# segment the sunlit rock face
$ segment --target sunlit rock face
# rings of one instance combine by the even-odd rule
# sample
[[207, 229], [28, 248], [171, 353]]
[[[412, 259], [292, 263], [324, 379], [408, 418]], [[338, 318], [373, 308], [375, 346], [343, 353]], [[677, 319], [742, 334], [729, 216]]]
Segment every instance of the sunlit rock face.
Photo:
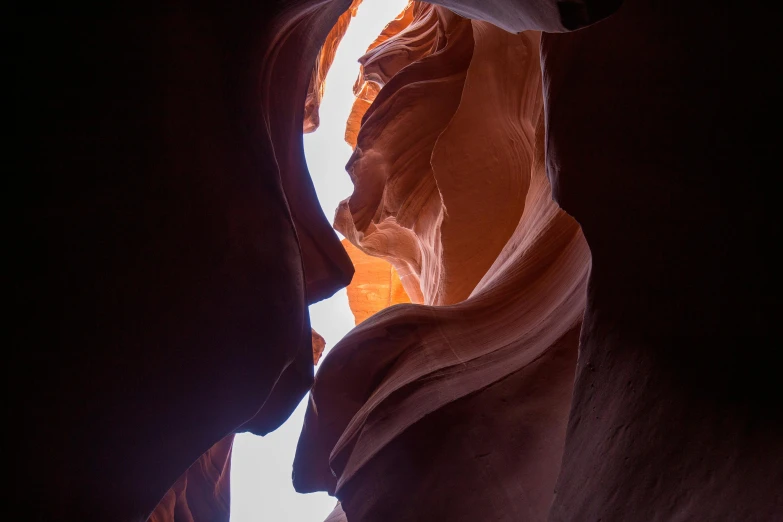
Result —
[[[620, 2], [485, 2], [441, 1], [459, 12], [509, 29], [582, 30], [565, 34], [544, 34], [541, 50], [546, 126], [536, 123], [536, 142], [519, 140], [538, 113], [509, 110], [513, 96], [491, 107], [509, 87], [492, 78], [493, 65], [510, 74], [526, 69], [522, 58], [503, 64], [506, 42], [491, 52], [494, 28], [448, 16], [443, 10], [428, 8], [438, 38], [425, 54], [389, 77], [363, 72], [356, 90], [359, 100], [345, 136], [357, 146], [348, 170], [356, 191], [338, 210], [336, 225], [356, 246], [417, 274], [425, 304], [450, 306], [400, 306], [379, 312], [348, 335], [325, 360], [314, 389], [295, 464], [295, 484], [299, 489], [335, 491], [348, 520], [375, 521], [422, 520], [694, 520], [778, 520], [783, 512], [783, 422], [773, 360], [771, 267], [763, 182], [749, 187], [736, 176], [773, 158], [769, 139], [747, 130], [761, 125], [771, 91], [761, 74], [769, 34], [737, 36], [750, 17], [706, 4], [630, 0], [611, 17]], [[493, 157], [525, 163], [508, 152], [541, 155], [525, 184], [505, 186], [513, 200], [515, 187], [525, 195], [517, 227], [500, 251], [484, 245], [491, 267], [455, 241], [446, 226], [470, 228], [460, 218], [471, 214], [449, 191], [451, 182], [473, 196], [469, 166]], [[489, 143], [482, 143], [483, 121], [469, 117], [474, 106], [498, 126]], [[471, 69], [485, 71], [478, 101], [470, 95]], [[495, 211], [494, 200], [479, 190], [472, 210]], [[487, 236], [505, 224], [501, 205], [499, 219], [482, 224]], [[370, 50], [364, 65], [383, 62], [383, 52]], [[580, 222], [585, 233], [553, 204], [552, 198]], [[442, 147], [452, 128], [455, 148]], [[739, 75], [731, 64], [752, 63]], [[581, 334], [579, 360], [575, 368], [576, 342]], [[512, 157], [494, 154], [493, 144]], [[439, 159], [451, 167], [445, 177]], [[470, 124], [460, 128], [460, 112]]]
[[[390, 76], [364, 118], [350, 170], [356, 191], [338, 210], [337, 227], [366, 252], [389, 259], [394, 266], [437, 265], [415, 273], [426, 302], [453, 306], [398, 306], [375, 314], [347, 335], [324, 361], [314, 388], [294, 467], [294, 485], [302, 491], [325, 490], [337, 494], [348, 520], [542, 520], [548, 512], [564, 444], [590, 256], [579, 226], [554, 203], [544, 169], [544, 134], [537, 33], [510, 34], [489, 24], [463, 19], [434, 6], [421, 11], [437, 36], [431, 52]], [[396, 51], [408, 34], [402, 31], [375, 48]], [[398, 247], [405, 239], [417, 249], [413, 254]], [[373, 63], [383, 63], [383, 55], [375, 54]]]
[[[515, 36], [486, 24], [474, 24], [438, 7], [415, 5], [411, 31], [403, 30], [374, 47], [363, 59], [365, 84], [384, 87], [362, 119], [355, 151], [347, 167], [355, 186], [353, 195], [339, 206], [334, 226], [364, 252], [389, 260], [399, 272], [414, 276], [402, 280], [409, 295], [422, 294], [424, 303], [443, 305], [465, 300], [507, 242], [520, 218], [529, 179], [535, 118], [541, 109], [541, 98], [537, 35]], [[489, 58], [502, 50], [508, 60], [498, 65]], [[484, 150], [482, 154], [471, 153], [472, 148]]]
[[343, 240], [343, 244], [350, 257], [355, 269], [354, 277], [346, 289], [351, 310], [354, 315], [356, 326], [379, 311], [395, 304], [410, 303], [411, 300], [403, 287], [402, 282], [395, 268], [385, 260], [365, 254], [346, 240]]
[[423, 2], [411, 1], [397, 19], [387, 25], [360, 60], [360, 73], [354, 86], [354, 92], [356, 99], [346, 125], [345, 139], [354, 149], [363, 117], [380, 90], [392, 76], [405, 66], [432, 53], [435, 49], [438, 34], [437, 13], [432, 5]]
[[[294, 467], [294, 485], [302, 491], [325, 490], [336, 493], [349, 520], [540, 520], [546, 518], [562, 454], [590, 257], [578, 225], [553, 203], [542, 163], [527, 172], [528, 184], [521, 220], [504, 250], [466, 301], [447, 307], [400, 305], [375, 314], [344, 338], [324, 361], [315, 384]], [[427, 494], [410, 495], [411, 490]]]
[[349, 25], [357, 10], [363, 0], [353, 0], [350, 6], [338, 19], [337, 23], [332, 27], [318, 53], [312, 72], [305, 101], [303, 132], [308, 133], [314, 132], [320, 124], [319, 107], [324, 94], [325, 80], [334, 58], [338, 47], [347, 30]]
[[312, 348], [313, 360], [313, 364], [317, 365], [324, 351], [326, 343], [324, 338], [313, 329], [311, 329]]
[[[357, 190], [340, 208], [337, 225], [361, 251], [391, 261], [414, 302], [380, 311], [362, 322], [322, 363], [294, 466], [298, 489], [334, 491], [343, 502], [331, 519], [358, 521], [442, 520], [765, 521], [781, 519], [783, 428], [777, 356], [778, 293], [772, 291], [775, 205], [767, 202], [780, 156], [768, 128], [778, 94], [770, 75], [779, 48], [758, 13], [768, 12], [758, 1], [727, 8], [707, 1], [641, 0], [613, 0], [535, 1], [438, 0], [474, 22], [437, 7], [412, 4], [368, 53], [358, 90], [361, 101], [345, 135], [357, 148], [349, 168]], [[321, 44], [352, 2], [304, 0], [281, 5], [257, 2], [225, 9], [223, 2], [184, 3], [142, 19], [124, 16], [12, 19], [14, 79], [24, 111], [9, 151], [21, 189], [15, 192], [16, 229], [24, 237], [13, 249], [14, 355], [8, 423], [20, 433], [11, 456], [14, 479], [8, 495], [27, 519], [99, 522], [143, 519], [155, 510], [154, 521], [227, 520], [227, 467], [232, 432], [245, 428], [263, 434], [280, 424], [312, 383], [313, 340], [305, 308], [350, 281], [350, 260], [319, 209], [300, 149], [306, 99]], [[510, 30], [579, 31], [546, 35], [504, 33], [485, 22]], [[545, 128], [537, 84], [541, 50]]]

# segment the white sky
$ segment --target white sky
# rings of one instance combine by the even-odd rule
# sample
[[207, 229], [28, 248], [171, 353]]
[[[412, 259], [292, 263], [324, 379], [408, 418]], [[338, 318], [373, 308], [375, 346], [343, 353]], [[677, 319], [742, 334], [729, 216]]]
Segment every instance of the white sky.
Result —
[[[352, 152], [350, 147], [344, 140], [345, 125], [354, 100], [352, 89], [359, 72], [358, 59], [386, 25], [405, 8], [408, 0], [364, 0], [339, 46], [333, 63], [327, 75], [325, 93], [320, 108], [320, 126], [316, 132], [304, 135], [305, 156], [319, 199], [327, 219], [331, 220], [339, 202], [351, 194], [353, 186], [344, 168]], [[336, 500], [324, 493], [302, 495], [294, 491], [291, 479], [292, 466], [296, 446], [303, 422], [306, 403], [306, 397], [282, 427], [263, 438], [246, 433], [236, 435], [233, 449], [231, 480], [231, 522], [323, 522], [336, 504]], [[354, 317], [348, 305], [347, 295], [344, 289], [329, 299], [310, 306], [312, 327], [325, 338], [327, 353], [354, 325]]]

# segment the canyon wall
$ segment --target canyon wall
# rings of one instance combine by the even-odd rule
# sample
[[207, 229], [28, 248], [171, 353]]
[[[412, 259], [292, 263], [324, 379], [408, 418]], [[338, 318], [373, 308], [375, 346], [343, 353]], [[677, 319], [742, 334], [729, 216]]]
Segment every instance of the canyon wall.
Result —
[[[328, 491], [339, 498], [347, 520], [542, 520], [548, 513], [564, 443], [590, 259], [589, 251], [577, 223], [554, 204], [544, 169], [544, 133], [537, 33], [510, 34], [487, 23], [463, 19], [436, 6], [417, 10], [411, 24], [434, 41], [429, 54], [409, 54], [407, 66], [395, 51], [416, 40], [403, 30], [371, 48], [363, 60], [365, 81], [372, 69], [366, 64], [384, 64], [386, 48], [398, 72], [387, 79], [362, 122], [355, 152], [348, 168], [356, 188], [337, 214], [336, 226], [362, 249], [390, 260], [396, 267], [409, 252], [397, 248], [405, 241], [420, 246], [417, 256], [439, 266], [437, 271], [418, 270], [415, 281], [422, 294], [443, 306], [397, 305], [369, 317], [334, 347], [318, 372], [294, 465], [294, 483], [299, 491]], [[431, 215], [416, 210], [405, 216], [406, 206], [435, 207]], [[347, 220], [367, 225], [344, 229]]]
[[[750, 23], [752, 8], [741, 14], [696, 4], [629, 0], [613, 17], [571, 34], [545, 34], [541, 42], [546, 126], [539, 125], [535, 151], [546, 156], [547, 187], [537, 189], [580, 221], [593, 260], [590, 276], [557, 268], [522, 238], [524, 223], [547, 215], [530, 213], [526, 202], [518, 227], [500, 253], [485, 243], [514, 216], [501, 213], [484, 222], [470, 211], [496, 211], [496, 200], [469, 182], [504, 183], [503, 173], [479, 178], [493, 159], [499, 171], [530, 150], [502, 123], [515, 111], [503, 88], [493, 91], [492, 66], [504, 67], [507, 75], [526, 70], [520, 58], [504, 64], [500, 46], [482, 56], [493, 32], [472, 21], [472, 50], [462, 29], [466, 22], [429, 6], [410, 22], [429, 25], [419, 40], [398, 33], [399, 48], [421, 42], [425, 51], [406, 64], [392, 37], [368, 52], [356, 92], [358, 98], [345, 138], [357, 147], [348, 168], [356, 190], [339, 208], [335, 226], [358, 247], [416, 275], [425, 303], [436, 307], [397, 306], [373, 316], [339, 342], [319, 373], [295, 462], [295, 485], [302, 490], [334, 491], [348, 520], [738, 520], [771, 521], [783, 516], [783, 423], [773, 369], [771, 258], [768, 202], [762, 186], [738, 183], [737, 172], [765, 171], [764, 162], [774, 162], [768, 139], [751, 130], [763, 120], [765, 100], [773, 98], [760, 56], [770, 33], [749, 34], [736, 28]], [[528, 293], [563, 295], [569, 276], [584, 309], [584, 322], [542, 351], [533, 364], [521, 359], [538, 345], [524, 335], [533, 311], [568, 323], [568, 312], [531, 299]], [[511, 29], [550, 28], [536, 6], [513, 3], [443, 2], [457, 11]], [[502, 370], [471, 379], [471, 362], [491, 367], [503, 349], [513, 345], [517, 359], [503, 359]], [[577, 12], [601, 18], [618, 5], [597, 2]], [[471, 313], [480, 298], [486, 299], [498, 323]], [[530, 279], [492, 286], [494, 278], [529, 270]], [[480, 95], [470, 96], [470, 70], [482, 71]], [[464, 246], [448, 237], [449, 226], [470, 238]], [[370, 66], [394, 63], [396, 73], [371, 72]], [[582, 256], [564, 257], [582, 268], [589, 264], [586, 247]], [[561, 29], [581, 25], [566, 16], [561, 6]], [[452, 182], [471, 209], [449, 195]], [[474, 223], [486, 234], [478, 241], [469, 235]], [[536, 194], [534, 168], [526, 195]], [[578, 364], [573, 367], [577, 334], [581, 345]], [[487, 271], [480, 259], [483, 254], [495, 261]], [[736, 75], [732, 64], [751, 63]], [[470, 278], [486, 273], [477, 287]], [[514, 340], [495, 345], [507, 333]]]
[[[355, 150], [346, 168], [355, 186], [354, 194], [339, 206], [334, 226], [364, 252], [389, 260], [403, 277], [404, 288], [413, 300], [436, 305], [452, 304], [465, 300], [511, 236], [521, 214], [528, 181], [520, 172], [530, 168], [533, 130], [541, 103], [537, 39], [514, 38], [503, 31], [490, 30], [486, 24], [474, 29], [483, 39], [475, 50], [488, 55], [504, 50], [508, 61], [498, 66], [483, 55], [472, 61], [474, 28], [470, 22], [438, 7], [416, 5], [410, 31], [403, 31], [372, 48], [362, 60], [364, 85], [374, 84], [383, 88], [364, 114]], [[470, 153], [470, 147], [484, 148], [484, 154]], [[503, 68], [513, 62], [515, 68]]]
[[11, 460], [15, 478], [9, 495], [22, 520], [101, 521], [145, 520], [162, 499], [174, 509], [163, 508], [163, 520], [227, 520], [227, 437], [239, 429], [264, 434], [283, 422], [310, 387], [313, 371], [312, 336], [306, 307], [349, 283], [353, 268], [316, 199], [302, 153], [303, 102], [319, 47], [350, 1], [329, 2], [304, 1], [284, 6], [264, 2], [228, 8], [218, 2], [176, 2], [139, 16], [119, 5], [106, 5], [99, 16], [86, 12], [63, 19], [38, 13], [6, 17], [3, 31], [18, 45], [10, 61], [18, 110], [10, 163], [20, 186], [16, 191], [12, 298], [16, 302], [11, 336], [16, 360], [8, 383], [14, 394], [7, 420], [19, 434]]
[[[358, 99], [345, 133], [355, 150], [348, 169], [356, 190], [340, 207], [335, 224], [359, 251], [391, 262], [412, 302], [375, 312], [342, 340], [322, 362], [293, 466], [297, 489], [331, 491], [341, 500], [332, 520], [582, 520], [773, 521], [783, 513], [783, 420], [775, 350], [774, 179], [780, 163], [768, 124], [776, 119], [774, 19], [759, 1], [733, 6], [712, 3], [641, 0], [508, 1], [438, 0], [436, 6], [413, 3], [367, 52], [357, 87]], [[350, 0], [233, 5], [178, 1], [141, 18], [120, 5], [106, 5], [100, 16], [45, 17], [39, 13], [6, 17], [16, 115], [8, 165], [21, 190], [12, 190], [12, 322], [9, 424], [15, 432], [10, 499], [19, 519], [124, 522], [154, 516], [153, 521], [227, 520], [227, 462], [234, 431], [270, 432], [282, 422], [312, 384], [313, 336], [305, 307], [350, 283], [351, 261], [319, 208], [302, 154], [302, 129], [317, 122], [303, 107], [329, 60], [320, 50]]]
[[367, 255], [344, 239], [343, 244], [354, 265], [355, 271], [352, 281], [346, 288], [350, 307], [357, 325], [381, 310], [393, 305], [412, 302], [403, 286], [399, 275], [391, 264], [380, 258]]

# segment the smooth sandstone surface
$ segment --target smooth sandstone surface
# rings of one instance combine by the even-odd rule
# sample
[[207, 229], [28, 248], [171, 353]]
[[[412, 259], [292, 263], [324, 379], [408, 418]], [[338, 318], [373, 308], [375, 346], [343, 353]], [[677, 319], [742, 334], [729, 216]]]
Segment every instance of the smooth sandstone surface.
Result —
[[[440, 204], [438, 219], [427, 221], [420, 212], [411, 230], [400, 225], [400, 213], [384, 231], [385, 257], [398, 262], [395, 233], [405, 234], [420, 246], [433, 238], [441, 240], [419, 256], [439, 265], [436, 273], [421, 270], [417, 275], [422, 294], [449, 282], [442, 273], [450, 274], [462, 302], [451, 306], [395, 306], [368, 318], [336, 345], [319, 370], [295, 461], [294, 484], [301, 491], [325, 490], [337, 495], [348, 520], [497, 520], [544, 519], [549, 509], [564, 441], [590, 257], [578, 225], [552, 201], [544, 169], [544, 134], [537, 33], [512, 35], [483, 22], [472, 22], [432, 7], [425, 11], [440, 38], [431, 54], [400, 69], [385, 85], [365, 117], [349, 169], [357, 189], [341, 209], [355, 210], [354, 201], [379, 201], [387, 208], [374, 211], [373, 220], [420, 197], [422, 183], [430, 183], [429, 200]], [[373, 231], [382, 227], [371, 220], [364, 229], [342, 231], [374, 255]], [[423, 129], [431, 144], [419, 153], [422, 120], [425, 110], [434, 126]], [[384, 158], [398, 160], [399, 170], [369, 184], [363, 177], [394, 169]], [[405, 30], [385, 40], [382, 46], [394, 53], [395, 38], [408, 39]], [[516, 149], [492, 147], [497, 140], [518, 144]], [[374, 154], [372, 168], [356, 165]], [[493, 477], [492, 488], [486, 485], [488, 469]], [[397, 102], [394, 111], [382, 105]]]
[[327, 490], [339, 496], [348, 519], [369, 520], [496, 520], [545, 519], [559, 467], [569, 409], [579, 329], [590, 262], [589, 252], [577, 224], [553, 203], [541, 160], [534, 169], [531, 160], [523, 214], [502, 255], [465, 302], [447, 307], [400, 305], [381, 311], [358, 326], [333, 348], [317, 375], [294, 466], [294, 484], [300, 491]]
[[343, 245], [351, 259], [355, 269], [354, 277], [346, 289], [348, 295], [349, 305], [355, 317], [355, 325], [359, 324], [376, 313], [392, 305], [411, 302], [394, 267], [383, 259], [367, 255], [344, 239]]
[[[537, 477], [558, 479], [544, 495], [536, 486], [514, 489], [532, 476], [513, 476], [501, 462], [474, 463], [495, 453], [504, 454], [504, 437], [524, 423], [525, 399], [549, 406], [545, 399], [516, 387], [514, 407], [488, 402], [497, 385], [488, 382], [484, 392], [430, 411], [444, 396], [455, 397], [457, 385], [426, 377], [417, 396], [413, 367], [425, 373], [453, 355], [433, 354], [426, 348], [441, 341], [452, 347], [453, 327], [436, 321], [453, 308], [481, 334], [481, 322], [462, 314], [500, 267], [516, 262], [508, 244], [471, 297], [457, 305], [432, 308], [394, 307], [365, 322], [335, 347], [333, 368], [327, 359], [312, 394], [312, 408], [302, 435], [294, 473], [297, 487], [335, 491], [349, 520], [485, 520], [738, 520], [771, 521], [783, 517], [783, 424], [774, 374], [772, 290], [764, 284], [771, 279], [768, 206], [761, 185], [737, 184], [737, 173], [773, 160], [769, 140], [750, 130], [764, 121], [766, 101], [773, 97], [763, 72], [769, 32], [747, 33], [754, 7], [736, 12], [706, 4], [628, 0], [616, 14], [579, 32], [543, 35], [542, 58], [546, 125], [546, 167], [554, 199], [580, 222], [591, 251], [592, 263], [563, 456], [537, 468]], [[361, 160], [384, 165], [402, 156], [392, 133], [372, 139], [378, 112], [401, 89], [394, 82], [439, 81], [437, 66], [417, 77], [407, 71], [426, 61], [419, 60], [388, 79], [361, 119], [354, 164], [348, 166], [357, 188], [335, 223], [369, 253], [415, 267], [426, 304], [446, 304], [431, 285], [442, 287], [447, 260], [445, 234], [441, 225], [440, 250], [421, 222], [438, 223], [437, 212], [405, 227], [379, 226], [395, 210], [387, 194], [395, 173], [362, 167]], [[430, 122], [417, 115], [405, 122], [405, 109], [394, 112], [388, 128], [405, 125], [428, 151], [427, 133], [443, 133], [436, 121], [452, 95], [442, 80], [441, 99], [431, 105]], [[533, 20], [542, 4], [464, 2], [458, 12], [503, 25], [497, 14], [525, 11], [520, 19]], [[517, 437], [508, 446], [513, 471], [547, 461]], [[345, 368], [376, 364], [383, 370], [346, 385]], [[430, 171], [411, 160], [424, 184], [436, 165], [432, 153]], [[410, 181], [396, 193], [420, 201]], [[464, 156], [482, 135], [467, 133]], [[329, 369], [339, 367], [343, 382], [330, 381]], [[731, 64], [750, 63], [738, 75]], [[556, 380], [541, 386], [554, 394]], [[539, 420], [527, 434], [547, 427]], [[518, 309], [522, 305], [507, 298], [505, 305]], [[405, 245], [406, 229], [417, 238]], [[423, 332], [437, 322], [437, 335]], [[486, 349], [493, 345], [483, 337], [478, 344]]]
[[314, 132], [320, 124], [319, 107], [324, 94], [325, 80], [334, 58], [338, 47], [347, 30], [349, 25], [357, 10], [363, 0], [353, 0], [350, 6], [338, 19], [327, 35], [326, 39], [320, 49], [313, 68], [305, 101], [303, 129], [304, 134]]
[[[774, 179], [780, 161], [768, 130], [779, 88], [771, 77], [778, 54], [767, 6], [643, 0], [504, 1], [441, 0], [438, 6], [414, 2], [384, 31], [365, 56], [345, 139], [356, 148], [348, 169], [356, 190], [340, 207], [335, 224], [358, 249], [393, 265], [412, 301], [373, 313], [332, 350], [316, 380], [293, 471], [298, 489], [334, 491], [341, 500], [330, 521], [432, 520], [775, 521], [783, 514], [783, 433], [776, 359], [777, 293], [773, 291]], [[313, 339], [305, 307], [348, 284], [354, 269], [316, 201], [301, 149], [302, 131], [312, 125], [320, 77], [339, 38], [329, 34], [353, 4], [348, 0], [299, 0], [233, 6], [179, 1], [142, 18], [113, 5], [98, 17], [7, 16], [16, 118], [8, 165], [21, 189], [13, 191], [11, 406], [7, 420], [16, 432], [10, 509], [31, 520], [195, 522], [228, 520], [228, 460], [234, 431], [270, 432], [284, 420], [312, 383]]]
[[[280, 4], [258, 3], [227, 8], [216, 2], [178, 2], [140, 17], [117, 5], [106, 5], [101, 14], [75, 13], [66, 20], [38, 13], [4, 18], [5, 33], [19, 45], [10, 60], [18, 109], [11, 161], [16, 177], [13, 299], [16, 304], [11, 336], [17, 353], [8, 384], [14, 392], [6, 420], [20, 433], [10, 462], [15, 478], [8, 493], [18, 519], [94, 522], [145, 520], [185, 473], [190, 492], [228, 475], [211, 472], [197, 478], [187, 469], [196, 463], [227, 461], [228, 455], [216, 445], [237, 430], [270, 431], [285, 420], [312, 383], [312, 343], [306, 306], [350, 282], [352, 264], [318, 206], [301, 149], [303, 104], [313, 64], [321, 43], [349, 2], [299, 2], [284, 13]], [[176, 502], [173, 519], [227, 520], [225, 488], [220, 484], [212, 498], [185, 494], [187, 505]]]

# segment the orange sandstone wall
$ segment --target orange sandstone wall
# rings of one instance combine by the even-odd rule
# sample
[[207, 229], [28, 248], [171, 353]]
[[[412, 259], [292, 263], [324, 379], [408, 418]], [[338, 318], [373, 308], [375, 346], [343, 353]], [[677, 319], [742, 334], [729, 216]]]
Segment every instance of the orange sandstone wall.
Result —
[[344, 239], [343, 244], [354, 266], [355, 271], [353, 279], [346, 289], [348, 295], [349, 305], [354, 315], [356, 325], [383, 309], [396, 304], [412, 302], [406, 293], [396, 269], [389, 263], [382, 259], [367, 255]]
[[353, 0], [350, 6], [338, 19], [337, 23], [332, 27], [319, 51], [311, 76], [305, 101], [303, 132], [308, 133], [314, 132], [318, 127], [320, 122], [319, 115], [319, 106], [324, 94], [325, 80], [340, 42], [345, 34], [352, 18], [356, 15], [357, 8], [363, 0]]
[[542, 107], [537, 34], [512, 35], [487, 24], [478, 25], [438, 7], [417, 5], [410, 27], [376, 45], [364, 58], [365, 85], [384, 86], [363, 117], [354, 153], [346, 167], [355, 187], [353, 195], [339, 206], [334, 226], [363, 252], [388, 259], [400, 272], [413, 275], [402, 282], [410, 295], [422, 294], [424, 304], [453, 304], [466, 299], [510, 237], [521, 215], [531, 161], [534, 124]]

